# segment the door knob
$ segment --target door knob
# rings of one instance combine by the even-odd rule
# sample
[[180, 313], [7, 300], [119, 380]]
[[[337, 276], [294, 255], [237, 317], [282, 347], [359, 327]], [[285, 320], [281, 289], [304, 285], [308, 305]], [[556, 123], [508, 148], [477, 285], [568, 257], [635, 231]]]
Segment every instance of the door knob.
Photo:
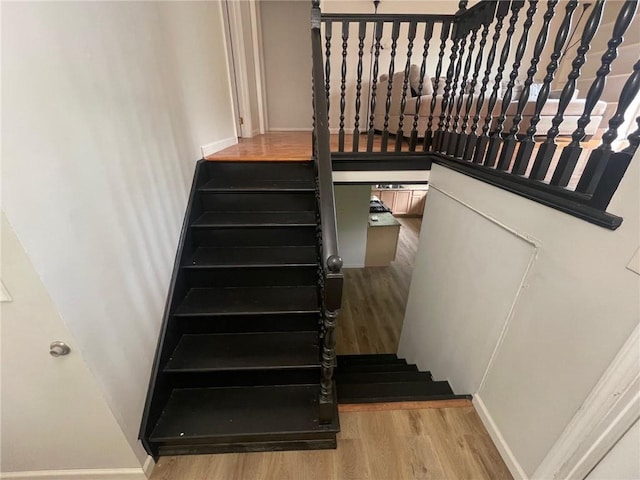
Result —
[[71, 350], [69, 346], [65, 343], [61, 341], [54, 341], [50, 346], [50, 356], [56, 357], [63, 356], [69, 354]]

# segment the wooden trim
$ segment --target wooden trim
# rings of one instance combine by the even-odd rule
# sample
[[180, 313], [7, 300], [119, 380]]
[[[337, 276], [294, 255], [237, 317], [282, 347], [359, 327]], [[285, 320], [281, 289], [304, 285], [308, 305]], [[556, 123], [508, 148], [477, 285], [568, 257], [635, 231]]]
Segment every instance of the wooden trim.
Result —
[[145, 480], [148, 478], [142, 468], [116, 468], [112, 469], [85, 469], [63, 470], [32, 471], [16, 472], [8, 472], [0, 474], [0, 479], [50, 480]]
[[640, 416], [640, 362], [638, 362], [638, 353], [640, 345], [640, 324], [634, 330], [578, 411], [535, 472], [532, 478], [543, 479], [584, 478], [600, 461]]
[[354, 412], [364, 412], [383, 411], [406, 410], [430, 409], [451, 408], [465, 408], [473, 406], [471, 399], [453, 399], [451, 400], [417, 401], [403, 402], [372, 403], [354, 404], [339, 404], [338, 409], [339, 413]]
[[267, 115], [267, 102], [265, 86], [264, 54], [263, 50], [260, 2], [256, 0], [250, 0], [250, 9], [252, 33], [252, 41], [254, 53], [255, 82], [258, 105], [258, 110], [259, 134], [263, 134], [268, 130]]

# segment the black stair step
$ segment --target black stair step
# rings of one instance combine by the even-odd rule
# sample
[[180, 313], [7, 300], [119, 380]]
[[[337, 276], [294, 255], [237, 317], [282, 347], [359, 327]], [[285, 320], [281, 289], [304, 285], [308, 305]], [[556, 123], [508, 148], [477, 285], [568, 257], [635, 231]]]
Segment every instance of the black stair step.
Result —
[[415, 401], [456, 398], [447, 381], [430, 382], [422, 381], [415, 382], [392, 382], [357, 384], [346, 384], [337, 386], [338, 399], [339, 403], [375, 403], [397, 401]]
[[179, 329], [182, 334], [238, 333], [260, 333], [289, 331], [294, 332], [318, 332], [319, 313], [317, 311], [308, 313], [285, 313], [278, 315], [266, 315], [262, 314], [226, 316], [212, 315], [179, 316], [179, 321], [174, 324], [176, 329]]
[[275, 247], [224, 247], [220, 248], [210, 247], [200, 247], [196, 249], [189, 260], [185, 263], [184, 267], [189, 268], [241, 268], [245, 267], [310, 266], [317, 265], [317, 252], [315, 246], [277, 246]]
[[229, 162], [217, 162], [207, 165], [210, 170], [209, 178], [214, 179], [219, 184], [252, 185], [257, 179], [261, 182], [292, 181], [293, 182], [315, 182], [314, 164], [310, 161], [296, 162], [251, 162], [231, 161]]
[[206, 191], [200, 192], [200, 203], [203, 211], [212, 212], [250, 212], [254, 213], [265, 212], [315, 212], [318, 208], [314, 191], [293, 192], [269, 191], [262, 192], [230, 190], [223, 192], [216, 192]]
[[416, 365], [408, 365], [405, 363], [395, 363], [391, 364], [377, 364], [369, 365], [365, 364], [361, 365], [350, 365], [346, 367], [340, 364], [336, 370], [336, 375], [363, 372], [361, 373], [376, 372], [418, 372], [418, 369]]
[[274, 436], [298, 435], [308, 433], [338, 432], [337, 423], [329, 426], [320, 426], [318, 418], [319, 404], [319, 385], [290, 385], [279, 386], [174, 389], [150, 437], [151, 442], [189, 442], [195, 440], [226, 443], [243, 439], [264, 440]]
[[396, 364], [400, 364], [407, 365], [406, 361], [398, 358], [396, 354], [363, 354], [361, 355], [358, 354], [354, 355], [340, 355], [337, 357], [338, 367], [350, 367], [356, 365], [373, 365]]
[[319, 368], [319, 355], [318, 334], [313, 332], [277, 332], [266, 333], [183, 335], [164, 369], [165, 372], [185, 372], [204, 371], [285, 369], [290, 368]]
[[409, 371], [407, 372], [371, 372], [343, 373], [337, 372], [335, 378], [338, 385], [343, 385], [369, 383], [386, 383], [409, 382], [429, 382], [433, 380], [430, 372], [425, 372]]
[[296, 313], [319, 312], [317, 286], [290, 286], [286, 287], [241, 287], [219, 288], [191, 288], [185, 298], [173, 314], [179, 316], [188, 315], [234, 315], [257, 314]]
[[313, 179], [299, 180], [275, 179], [249, 178], [231, 178], [227, 180], [220, 178], [214, 178], [198, 189], [203, 192], [226, 192], [230, 191], [245, 192], [268, 192], [275, 191], [300, 192], [315, 191], [315, 187]]
[[259, 226], [263, 227], [294, 226], [316, 226], [316, 213], [312, 211], [298, 211], [296, 212], [205, 212], [193, 222], [192, 227], [202, 228], [221, 227], [252, 227]]

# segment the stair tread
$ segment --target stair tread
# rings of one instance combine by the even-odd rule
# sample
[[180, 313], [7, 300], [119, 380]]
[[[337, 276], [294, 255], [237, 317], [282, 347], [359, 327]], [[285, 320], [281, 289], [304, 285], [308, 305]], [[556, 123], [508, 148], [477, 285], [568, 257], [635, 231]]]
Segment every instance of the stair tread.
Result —
[[317, 264], [317, 254], [315, 246], [276, 246], [272, 247], [198, 247], [184, 266], [188, 268], [229, 267], [262, 266], [312, 266]]
[[349, 367], [357, 365], [379, 365], [396, 364], [407, 365], [406, 361], [398, 358], [395, 354], [356, 354], [352, 355], [338, 355], [337, 360], [339, 366]]
[[199, 188], [200, 191], [207, 192], [226, 192], [230, 191], [247, 192], [288, 191], [315, 191], [315, 187], [313, 179], [301, 179], [297, 180], [285, 179], [239, 178], [223, 179], [225, 178], [214, 178]]
[[414, 381], [419, 382], [426, 382], [433, 381], [430, 372], [407, 371], [403, 372], [381, 372], [377, 371], [373, 372], [355, 372], [343, 373], [337, 370], [335, 378], [338, 385], [342, 385], [368, 383], [381, 383], [410, 382]]
[[411, 381], [407, 382], [382, 382], [376, 383], [338, 384], [337, 391], [339, 403], [368, 403], [392, 401], [408, 401], [428, 399], [434, 397], [442, 398], [445, 397], [455, 396], [449, 385], [446, 381], [429, 382], [425, 381]]
[[270, 333], [220, 334], [187, 334], [182, 337], [164, 369], [167, 372], [205, 371], [298, 368], [319, 367], [319, 355], [318, 332], [275, 332]]
[[288, 286], [286, 287], [251, 287], [195, 288], [190, 289], [185, 298], [175, 311], [174, 315], [205, 315], [220, 314], [235, 315], [263, 313], [315, 312], [319, 311], [317, 291], [317, 286]]
[[205, 212], [196, 219], [192, 224], [193, 227], [241, 227], [264, 226], [316, 226], [316, 213], [312, 211], [293, 211], [291, 212]]
[[287, 386], [174, 389], [150, 437], [151, 441], [169, 441], [223, 437], [245, 436], [250, 435], [258, 437], [276, 434], [321, 433], [338, 430], [336, 424], [329, 427], [319, 425], [318, 417], [319, 403], [319, 385], [289, 385]]
[[394, 363], [392, 364], [374, 364], [370, 365], [366, 364], [358, 365], [350, 365], [346, 366], [339, 364], [336, 370], [336, 374], [366, 373], [373, 372], [418, 372], [418, 369], [416, 365], [408, 365], [405, 363]]

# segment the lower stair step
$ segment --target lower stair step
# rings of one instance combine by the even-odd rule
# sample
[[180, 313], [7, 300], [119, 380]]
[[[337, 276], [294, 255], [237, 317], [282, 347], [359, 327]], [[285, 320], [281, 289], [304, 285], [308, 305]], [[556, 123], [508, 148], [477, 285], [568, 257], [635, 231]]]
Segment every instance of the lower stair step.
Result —
[[316, 226], [316, 213], [313, 211], [294, 211], [292, 212], [206, 212], [193, 222], [192, 227], [248, 227], [257, 226], [270, 227], [277, 226]]
[[405, 363], [393, 363], [386, 365], [381, 365], [375, 364], [369, 365], [365, 364], [361, 365], [351, 365], [347, 367], [340, 365], [336, 370], [336, 375], [356, 373], [383, 372], [418, 372], [418, 369], [416, 365], [408, 365]]
[[302, 368], [316, 368], [320, 367], [318, 337], [317, 332], [275, 332], [269, 333], [221, 334], [184, 334], [164, 369], [165, 372], [197, 372], [235, 370], [256, 370]]
[[279, 247], [229, 247], [223, 248], [203, 247], [197, 248], [189, 260], [184, 266], [190, 268], [234, 268], [251, 266], [256, 267], [279, 266], [314, 266], [317, 262], [316, 246], [281, 246]]
[[150, 437], [150, 441], [157, 445], [160, 454], [181, 452], [186, 453], [226, 451], [248, 451], [266, 449], [287, 449], [287, 442], [291, 442], [291, 448], [305, 448], [300, 443], [308, 442], [315, 448], [330, 448], [335, 445], [335, 435], [339, 430], [337, 412], [333, 424], [319, 425], [319, 385], [292, 385], [286, 386], [175, 389], [172, 393]]
[[374, 403], [404, 401], [415, 401], [436, 400], [460, 398], [469, 398], [465, 396], [458, 396], [454, 395], [447, 381], [437, 382], [420, 381], [402, 382], [372, 383], [357, 383], [345, 384], [337, 380], [337, 388], [338, 402], [342, 404], [355, 403]]
[[350, 368], [357, 365], [387, 365], [398, 364], [407, 365], [406, 361], [398, 358], [395, 354], [356, 354], [352, 355], [340, 355], [337, 357], [338, 367]]
[[319, 312], [317, 286], [290, 286], [288, 287], [241, 287], [219, 288], [192, 288], [173, 314], [177, 316], [192, 315], [238, 315], [253, 314], [300, 313]]
[[338, 371], [335, 378], [338, 384], [352, 384], [375, 383], [387, 383], [410, 382], [429, 382], [433, 380], [430, 372], [407, 371], [405, 372], [351, 372], [343, 374]]

